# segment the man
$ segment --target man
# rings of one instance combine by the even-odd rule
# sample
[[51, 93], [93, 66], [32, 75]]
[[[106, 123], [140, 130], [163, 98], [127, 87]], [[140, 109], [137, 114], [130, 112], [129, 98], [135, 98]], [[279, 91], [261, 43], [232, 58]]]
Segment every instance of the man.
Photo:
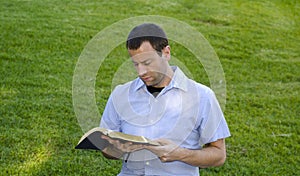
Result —
[[220, 166], [225, 162], [226, 156], [225, 138], [231, 136], [226, 122], [217, 100], [211, 89], [205, 86], [187, 78], [182, 71], [178, 67], [170, 66], [169, 61], [171, 58], [171, 50], [165, 33], [159, 26], [150, 23], [146, 23], [135, 27], [129, 34], [126, 44], [127, 49], [136, 70], [138, 74], [138, 78], [123, 85], [117, 86], [111, 95], [108, 101], [102, 117], [100, 126], [109, 129], [129, 134], [143, 136], [159, 143], [159, 146], [142, 145], [138, 145], [130, 143], [125, 143], [102, 136], [105, 139], [112, 145], [103, 150], [104, 156], [115, 159], [120, 158], [124, 158], [120, 176], [139, 175], [199, 175], [199, 167], [203, 168], [215, 166]]

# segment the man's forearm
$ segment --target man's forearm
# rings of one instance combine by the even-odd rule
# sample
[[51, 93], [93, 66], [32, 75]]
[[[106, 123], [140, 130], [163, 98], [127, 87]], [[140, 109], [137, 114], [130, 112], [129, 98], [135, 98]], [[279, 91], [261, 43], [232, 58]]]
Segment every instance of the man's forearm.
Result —
[[213, 146], [209, 146], [199, 150], [192, 150], [183, 148], [179, 148], [178, 150], [179, 156], [179, 160], [188, 164], [202, 168], [204, 168], [216, 166], [222, 166], [226, 159], [226, 151], [225, 149], [221, 149], [217, 147]]

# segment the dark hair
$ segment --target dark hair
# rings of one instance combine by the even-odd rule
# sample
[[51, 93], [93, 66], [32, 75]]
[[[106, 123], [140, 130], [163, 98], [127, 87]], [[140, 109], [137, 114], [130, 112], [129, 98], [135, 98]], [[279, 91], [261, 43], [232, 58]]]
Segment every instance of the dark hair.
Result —
[[161, 55], [161, 50], [167, 46], [168, 46], [168, 40], [166, 35], [162, 28], [157, 25], [150, 23], [144, 23], [132, 29], [128, 36], [126, 44], [126, 48], [135, 50], [139, 48], [143, 42], [148, 41], [155, 50]]

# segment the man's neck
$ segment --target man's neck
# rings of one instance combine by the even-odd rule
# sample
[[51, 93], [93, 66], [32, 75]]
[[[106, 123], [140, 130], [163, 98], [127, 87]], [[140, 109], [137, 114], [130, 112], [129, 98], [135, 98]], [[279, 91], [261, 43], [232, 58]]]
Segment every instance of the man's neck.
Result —
[[147, 86], [147, 90], [155, 97], [157, 97], [157, 95], [165, 88], [163, 87], [159, 87]]
[[154, 87], [165, 87], [169, 85], [174, 75], [174, 72], [171, 66], [170, 65], [167, 69], [166, 73], [165, 78], [161, 84], [157, 86]]

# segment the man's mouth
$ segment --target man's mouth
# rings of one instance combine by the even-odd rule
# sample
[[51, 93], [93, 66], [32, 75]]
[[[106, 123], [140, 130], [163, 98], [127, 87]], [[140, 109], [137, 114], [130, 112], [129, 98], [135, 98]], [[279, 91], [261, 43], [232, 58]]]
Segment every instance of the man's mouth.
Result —
[[142, 80], [146, 82], [149, 82], [151, 79], [151, 77], [149, 76], [145, 77], [142, 77]]

